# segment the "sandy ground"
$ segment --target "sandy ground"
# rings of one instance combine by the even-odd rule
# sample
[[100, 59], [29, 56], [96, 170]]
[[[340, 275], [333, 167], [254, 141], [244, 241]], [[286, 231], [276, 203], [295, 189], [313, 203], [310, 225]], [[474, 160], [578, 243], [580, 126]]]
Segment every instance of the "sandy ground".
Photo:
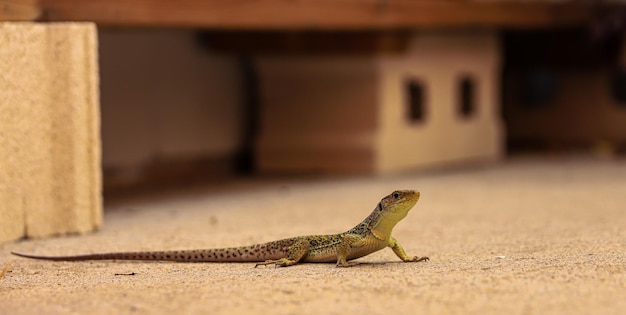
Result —
[[[128, 200], [107, 206], [104, 229], [94, 234], [44, 240], [21, 241], [0, 246], [0, 271], [7, 262], [11, 264], [10, 270], [0, 282], [0, 314], [235, 314], [239, 313], [298, 314], [626, 314], [626, 161], [554, 160], [518, 160], [486, 168], [381, 178], [293, 181], [242, 181], [219, 188], [195, 188], [180, 194], [156, 194], [142, 200]], [[432, 261], [424, 263], [401, 263], [388, 248], [361, 259], [362, 264], [352, 268], [337, 268], [332, 264], [304, 264], [286, 268], [254, 268], [252, 263], [223, 263], [203, 264], [132, 262], [53, 262], [29, 260], [10, 256], [9, 251], [43, 254], [72, 254], [104, 251], [197, 248], [241, 245], [297, 235], [340, 232], [354, 226], [374, 208], [379, 199], [393, 190], [403, 188], [420, 189], [423, 198], [394, 231], [394, 235], [411, 255], [429, 255]]]

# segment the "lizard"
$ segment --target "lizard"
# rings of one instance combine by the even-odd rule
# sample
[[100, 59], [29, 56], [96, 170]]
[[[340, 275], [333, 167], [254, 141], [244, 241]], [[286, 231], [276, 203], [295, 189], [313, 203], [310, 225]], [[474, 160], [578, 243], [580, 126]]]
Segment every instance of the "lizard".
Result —
[[100, 253], [70, 256], [43, 256], [10, 252], [14, 255], [27, 258], [56, 261], [118, 260], [164, 261], [187, 262], [257, 262], [255, 268], [262, 265], [272, 265], [279, 267], [291, 266], [301, 262], [318, 263], [336, 262], [337, 267], [350, 267], [359, 263], [350, 260], [362, 257], [389, 246], [403, 262], [413, 262], [428, 261], [429, 257], [409, 257], [400, 244], [391, 234], [392, 230], [397, 223], [407, 216], [410, 209], [416, 204], [420, 197], [420, 192], [413, 190], [400, 190], [393, 192], [382, 199], [371, 213], [360, 223], [348, 231], [339, 234], [299, 236], [270, 242], [238, 247], [190, 250], [153, 251]]

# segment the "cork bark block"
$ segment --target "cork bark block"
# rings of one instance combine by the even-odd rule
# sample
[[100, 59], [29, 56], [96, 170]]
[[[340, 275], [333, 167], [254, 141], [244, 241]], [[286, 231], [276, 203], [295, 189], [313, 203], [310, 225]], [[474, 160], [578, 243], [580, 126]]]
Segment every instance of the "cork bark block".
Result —
[[88, 23], [68, 23], [48, 24], [26, 23], [0, 23], [0, 111], [0, 242], [23, 237], [41, 237], [58, 234], [90, 231], [102, 224], [102, 209], [100, 161], [97, 37], [95, 25]]
[[401, 52], [354, 55], [322, 55], [266, 56], [257, 58], [260, 80], [260, 97], [262, 105], [261, 128], [257, 144], [257, 164], [261, 172], [270, 173], [292, 172], [311, 173], [395, 173], [413, 169], [468, 162], [497, 160], [503, 153], [502, 126], [498, 110], [498, 81], [500, 62], [497, 35], [486, 33], [437, 33], [413, 35], [407, 49]]

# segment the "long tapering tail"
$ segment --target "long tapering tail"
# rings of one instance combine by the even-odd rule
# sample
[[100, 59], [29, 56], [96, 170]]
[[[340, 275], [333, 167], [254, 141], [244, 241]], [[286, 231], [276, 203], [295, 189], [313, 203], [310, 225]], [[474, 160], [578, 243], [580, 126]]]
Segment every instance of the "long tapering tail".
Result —
[[47, 256], [17, 253], [18, 252], [10, 252], [14, 255], [25, 258], [54, 261], [76, 261], [99, 260], [125, 260], [148, 261], [200, 262], [255, 262], [283, 258], [286, 254], [286, 248], [278, 246], [276, 242], [239, 247], [209, 249], [189, 250], [155, 251], [121, 252], [88, 254], [83, 255], [61, 256]]
[[132, 260], [155, 261], [197, 262], [201, 262], [218, 261], [219, 257], [215, 257], [206, 251], [198, 250], [183, 250], [179, 251], [169, 251], [147, 252], [130, 252], [108, 253], [89, 254], [69, 256], [46, 256], [26, 254], [11, 252], [14, 255], [25, 258], [54, 261], [74, 261], [97, 260]]

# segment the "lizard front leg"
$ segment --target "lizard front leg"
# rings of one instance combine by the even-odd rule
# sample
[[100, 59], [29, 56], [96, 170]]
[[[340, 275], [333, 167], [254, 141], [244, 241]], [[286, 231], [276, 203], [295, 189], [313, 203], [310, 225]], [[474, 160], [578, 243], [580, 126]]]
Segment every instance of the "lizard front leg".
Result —
[[427, 261], [430, 259], [429, 258], [425, 256], [421, 257], [414, 256], [412, 258], [408, 256], [402, 247], [396, 239], [392, 237], [390, 237], [388, 246], [392, 249], [395, 254], [403, 261], [406, 262], [412, 262]]
[[274, 260], [268, 260], [264, 262], [260, 262], [255, 265], [255, 268], [261, 265], [269, 265], [273, 264], [277, 267], [285, 267], [294, 265], [298, 263], [308, 252], [310, 247], [310, 243], [306, 239], [302, 239], [297, 241], [292, 245], [288, 248], [287, 256], [280, 259]]

